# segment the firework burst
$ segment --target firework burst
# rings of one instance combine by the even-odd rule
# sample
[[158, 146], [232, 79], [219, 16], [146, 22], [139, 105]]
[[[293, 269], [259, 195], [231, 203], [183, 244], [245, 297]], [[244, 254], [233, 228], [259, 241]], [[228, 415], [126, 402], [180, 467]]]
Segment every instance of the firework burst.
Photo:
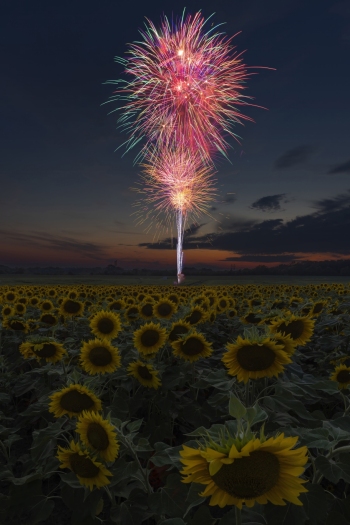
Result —
[[227, 38], [221, 33], [215, 33], [216, 26], [205, 32], [204, 26], [207, 21], [199, 11], [193, 16], [189, 14], [184, 19], [184, 12], [177, 24], [171, 25], [164, 15], [159, 32], [152, 22], [147, 19], [146, 30], [140, 31], [143, 41], [130, 44], [129, 59], [116, 58], [125, 68], [125, 73], [130, 76], [131, 80], [108, 81], [118, 84], [118, 88], [108, 102], [123, 100], [125, 104], [113, 111], [121, 110], [123, 114], [119, 119], [120, 127], [130, 134], [126, 143], [128, 151], [144, 138], [146, 143], [135, 160], [143, 159], [151, 143], [161, 149], [180, 143], [184, 144], [192, 152], [199, 152], [203, 163], [212, 164], [214, 155], [219, 151], [226, 156], [228, 145], [227, 138], [233, 137], [239, 142], [232, 128], [235, 123], [242, 123], [240, 118], [253, 121], [250, 117], [242, 115], [236, 108], [240, 105], [254, 105], [244, 101], [245, 96], [240, 93], [246, 78], [255, 73], [247, 73], [247, 67], [242, 63], [241, 54], [232, 53], [231, 40], [235, 37]]

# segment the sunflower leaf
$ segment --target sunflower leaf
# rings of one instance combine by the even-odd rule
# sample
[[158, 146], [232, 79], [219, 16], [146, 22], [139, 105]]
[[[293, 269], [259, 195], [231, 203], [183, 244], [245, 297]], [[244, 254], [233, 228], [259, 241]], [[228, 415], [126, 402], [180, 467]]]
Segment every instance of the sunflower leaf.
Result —
[[239, 399], [230, 392], [229, 409], [229, 414], [233, 417], [237, 419], [240, 419], [245, 416], [247, 411], [246, 409]]

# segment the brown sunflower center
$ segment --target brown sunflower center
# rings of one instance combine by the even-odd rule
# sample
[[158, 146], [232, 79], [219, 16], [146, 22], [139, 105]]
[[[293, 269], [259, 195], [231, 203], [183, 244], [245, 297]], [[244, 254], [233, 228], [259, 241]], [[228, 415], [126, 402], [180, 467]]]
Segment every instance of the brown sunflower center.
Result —
[[97, 324], [98, 331], [104, 334], [108, 334], [112, 332], [114, 328], [114, 324], [112, 320], [106, 317], [100, 318]]
[[158, 304], [156, 308], [157, 308], [157, 312], [160, 317], [165, 317], [169, 316], [172, 312], [172, 310], [173, 310], [171, 305], [165, 302]]
[[136, 317], [139, 312], [138, 308], [135, 306], [130, 306], [132, 307], [128, 308], [127, 315], [128, 318], [132, 319]]
[[142, 333], [141, 338], [141, 342], [144, 347], [151, 347], [153, 346], [159, 341], [160, 335], [158, 331], [153, 329], [147, 329]]
[[225, 299], [221, 299], [219, 302], [220, 309], [221, 308], [226, 308], [227, 304], [227, 301]]
[[110, 304], [110, 309], [115, 310], [121, 310], [123, 305], [122, 304], [120, 301], [116, 301]]
[[217, 486], [232, 496], [237, 498], [252, 499], [264, 495], [274, 487], [277, 483], [279, 478], [280, 466], [278, 459], [274, 454], [263, 450], [258, 450], [253, 452], [248, 456], [237, 459], [231, 464], [223, 465], [215, 475], [211, 476]]
[[56, 353], [56, 346], [52, 343], [44, 343], [42, 348], [37, 350], [34, 349], [34, 347], [32, 347], [33, 351], [37, 356], [42, 357], [51, 357], [55, 355]]
[[338, 372], [337, 377], [337, 381], [340, 383], [345, 383], [350, 382], [350, 371], [348, 370], [342, 370]]
[[202, 318], [203, 316], [200, 310], [194, 310], [186, 319], [186, 321], [190, 323], [191, 325], [194, 324], [198, 323]]
[[100, 346], [92, 348], [89, 354], [89, 359], [93, 365], [98, 366], [105, 366], [111, 363], [112, 359], [112, 355], [108, 349], [102, 346]]
[[80, 309], [80, 304], [77, 302], [70, 299], [68, 299], [64, 304], [64, 308], [65, 312], [72, 315], [78, 313]]
[[47, 302], [43, 302], [41, 306], [42, 309], [47, 311], [51, 309], [52, 306], [51, 303]]
[[53, 315], [49, 314], [46, 314], [42, 315], [40, 320], [45, 323], [51, 325], [57, 324], [56, 323], [56, 319]]
[[316, 313], [318, 313], [322, 311], [324, 305], [322, 304], [324, 303], [316, 303], [313, 308], [313, 312]]
[[12, 301], [15, 299], [15, 295], [14, 294], [10, 292], [10, 294], [9, 292], [6, 296], [7, 300]]
[[19, 303], [16, 306], [16, 310], [19, 312], [23, 312], [25, 308], [25, 306], [23, 304]]
[[14, 320], [16, 321], [11, 321], [10, 324], [11, 329], [20, 331], [25, 329], [25, 325], [20, 321], [18, 321]]
[[146, 366], [140, 365], [138, 368], [138, 373], [141, 377], [143, 379], [148, 380], [152, 380], [152, 375]]
[[246, 323], [257, 324], [261, 321], [261, 318], [256, 316], [254, 313], [249, 313], [245, 318], [245, 320], [248, 322]]
[[63, 409], [71, 412], [75, 412], [79, 413], [85, 410], [89, 409], [94, 405], [94, 401], [88, 394], [78, 391], [74, 389], [67, 392], [62, 396], [60, 400], [60, 404]]
[[286, 335], [290, 334], [293, 340], [294, 339], [295, 340], [299, 338], [303, 334], [304, 328], [304, 322], [301, 320], [292, 320], [287, 326], [284, 321], [279, 327], [279, 331], [286, 334]]
[[202, 352], [204, 348], [204, 345], [202, 341], [194, 336], [187, 338], [186, 342], [182, 343], [181, 347], [181, 351], [186, 355], [196, 355]]
[[72, 471], [77, 475], [84, 478], [92, 478], [96, 477], [99, 473], [100, 469], [92, 462], [90, 458], [81, 455], [77, 453], [70, 454], [69, 460]]
[[265, 345], [260, 346], [257, 344], [252, 344], [250, 345], [245, 345], [238, 349], [237, 354], [237, 360], [239, 364], [244, 370], [251, 371], [259, 371], [267, 369], [274, 363], [276, 357], [274, 351], [269, 347]]
[[108, 435], [106, 431], [100, 424], [94, 422], [90, 422], [88, 426], [87, 433], [87, 437], [89, 442], [95, 449], [100, 450], [105, 450], [109, 446], [109, 442]]
[[141, 313], [146, 317], [152, 317], [153, 313], [153, 305], [150, 303], [145, 303], [141, 308]]
[[174, 341], [178, 339], [178, 336], [188, 333], [189, 329], [185, 326], [179, 325], [178, 326], [174, 326], [169, 335], [169, 339], [170, 341]]

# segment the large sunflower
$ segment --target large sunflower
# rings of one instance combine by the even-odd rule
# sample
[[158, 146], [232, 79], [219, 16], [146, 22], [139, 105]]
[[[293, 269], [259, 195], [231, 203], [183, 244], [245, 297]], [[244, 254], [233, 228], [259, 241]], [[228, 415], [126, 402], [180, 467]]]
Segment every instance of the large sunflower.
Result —
[[282, 345], [282, 350], [288, 354], [286, 355], [292, 356], [295, 352], [295, 348], [296, 344], [291, 337], [290, 334], [286, 335], [284, 335], [279, 332], [274, 332], [273, 335], [273, 339], [278, 345]]
[[70, 448], [64, 448], [58, 445], [58, 449], [57, 457], [61, 463], [60, 466], [61, 469], [67, 468], [73, 471], [81, 484], [90, 488], [92, 492], [94, 484], [98, 488], [108, 485], [111, 481], [106, 476], [112, 476], [112, 474], [103, 464], [92, 459], [87, 452], [82, 450], [79, 444], [71, 440], [70, 444]]
[[94, 393], [84, 386], [79, 384], [71, 384], [71, 385], [59, 391], [52, 394], [49, 398], [51, 401], [49, 405], [49, 412], [52, 412], [56, 418], [62, 417], [65, 413], [71, 418], [80, 414], [85, 410], [97, 412], [102, 410], [102, 405], [100, 399], [97, 398]]
[[165, 343], [167, 337], [165, 328], [163, 328], [158, 324], [151, 322], [145, 324], [135, 331], [133, 340], [135, 348], [142, 354], [147, 355], [156, 353]]
[[79, 417], [76, 427], [76, 432], [80, 435], [80, 439], [85, 446], [90, 448], [95, 452], [97, 451], [101, 457], [108, 462], [113, 462], [117, 457], [119, 449], [119, 444], [116, 438], [116, 432], [111, 424], [108, 420], [104, 420], [100, 414], [92, 412], [83, 411]]
[[85, 342], [83, 344], [80, 355], [80, 362], [83, 369], [91, 375], [109, 373], [115, 372], [116, 368], [121, 367], [121, 358], [117, 348], [111, 345], [110, 340], [106, 339], [101, 340], [96, 338], [96, 339]]
[[90, 324], [91, 332], [97, 337], [103, 339], [114, 339], [117, 335], [121, 329], [121, 324], [119, 314], [110, 311], [106, 311], [102, 310], [93, 315], [90, 320]]
[[159, 372], [150, 365], [146, 364], [139, 360], [136, 361], [129, 364], [128, 369], [128, 374], [134, 377], [145, 387], [157, 389], [161, 383], [158, 377]]
[[280, 332], [286, 335], [290, 334], [291, 337], [296, 345], [304, 346], [306, 342], [310, 341], [314, 330], [315, 320], [307, 317], [296, 316], [292, 314], [287, 317], [288, 318], [276, 320], [271, 322], [269, 328], [271, 332]]
[[140, 307], [139, 308], [140, 317], [146, 320], [150, 320], [153, 316], [153, 308], [154, 302], [152, 298], [150, 299], [152, 300], [147, 300], [141, 303]]
[[347, 389], [350, 384], [350, 367], [345, 364], [340, 364], [342, 365], [337, 366], [334, 371], [332, 375], [330, 377], [331, 380], [339, 382], [338, 383], [338, 388], [341, 389]]
[[284, 369], [285, 365], [291, 363], [291, 360], [284, 350], [282, 345], [278, 345], [269, 337], [261, 338], [261, 340], [245, 339], [238, 335], [236, 344], [230, 343], [226, 345], [227, 351], [223, 356], [221, 360], [228, 369], [228, 373], [233, 376], [237, 376], [237, 380], [247, 383], [249, 379], [256, 379], [266, 377], [278, 376]]
[[217, 505], [222, 508], [228, 505], [234, 505], [241, 509], [243, 503], [248, 507], [253, 507], [255, 503], [265, 504], [269, 501], [275, 505], [285, 505], [286, 501], [301, 506], [302, 502], [298, 498], [299, 494], [308, 490], [303, 485], [306, 481], [298, 477], [305, 471], [304, 466], [308, 459], [306, 446], [291, 451], [299, 437], [284, 437], [283, 433], [276, 437], [272, 437], [266, 440], [255, 438], [251, 439], [242, 447], [237, 443], [232, 445], [232, 439], [228, 442], [226, 447], [217, 446], [213, 443], [214, 448], [202, 446], [199, 450], [182, 445], [184, 449], [178, 453], [183, 457], [179, 460], [185, 465], [180, 473], [186, 476], [181, 482], [186, 483], [197, 483], [206, 485], [205, 490], [198, 495], [202, 497], [211, 496], [209, 506]]
[[183, 359], [190, 362], [198, 361], [202, 357], [209, 357], [212, 352], [211, 343], [207, 342], [202, 334], [195, 331], [192, 331], [189, 335], [185, 336], [181, 339], [176, 340], [171, 343], [173, 350], [174, 355]]

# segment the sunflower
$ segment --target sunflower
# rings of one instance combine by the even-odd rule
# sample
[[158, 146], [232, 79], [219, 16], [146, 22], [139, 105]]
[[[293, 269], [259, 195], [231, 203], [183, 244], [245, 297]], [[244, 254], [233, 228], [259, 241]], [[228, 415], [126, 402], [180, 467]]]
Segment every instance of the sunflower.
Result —
[[16, 293], [12, 291], [9, 291], [5, 293], [4, 296], [6, 302], [14, 303], [15, 302], [17, 298], [17, 294]]
[[117, 311], [124, 310], [126, 305], [123, 299], [119, 299], [115, 300], [114, 299], [109, 302], [108, 307], [111, 310]]
[[226, 316], [230, 319], [236, 317], [238, 314], [237, 310], [235, 308], [231, 308], [227, 310], [226, 311]]
[[314, 303], [308, 315], [310, 316], [308, 317], [316, 317], [320, 315], [322, 311], [324, 311], [325, 308], [328, 303], [328, 301], [326, 300], [321, 300], [314, 302]]
[[87, 452], [82, 450], [80, 445], [71, 440], [70, 444], [70, 448], [64, 448], [58, 445], [58, 452], [57, 457], [61, 463], [60, 466], [61, 469], [67, 468], [73, 471], [81, 484], [90, 488], [92, 492], [94, 484], [98, 488], [108, 485], [111, 481], [106, 476], [112, 476], [112, 474], [103, 464], [92, 459]]
[[162, 298], [157, 302], [153, 305], [153, 313], [157, 318], [166, 319], [170, 319], [177, 309], [177, 307], [173, 302], [166, 298]]
[[198, 450], [182, 444], [183, 450], [179, 452], [184, 468], [180, 473], [186, 477], [182, 479], [183, 483], [198, 483], [206, 485], [205, 490], [198, 495], [202, 497], [212, 496], [208, 505], [212, 506], [217, 505], [222, 508], [228, 505], [234, 505], [241, 509], [243, 503], [248, 507], [253, 507], [255, 503], [266, 504], [270, 501], [273, 505], [286, 505], [285, 501], [301, 506], [302, 502], [298, 498], [299, 494], [308, 490], [303, 485], [307, 481], [299, 478], [303, 471], [308, 458], [306, 446], [292, 450], [299, 437], [284, 437], [283, 433], [276, 437], [272, 437], [266, 440], [262, 437], [250, 439], [243, 447], [238, 442], [234, 443], [230, 439], [224, 447], [219, 446], [212, 442], [212, 447], [201, 445]]
[[86, 341], [83, 344], [80, 355], [80, 363], [82, 368], [91, 375], [109, 373], [115, 372], [116, 368], [121, 367], [121, 358], [117, 348], [111, 345], [110, 341], [106, 339], [101, 340], [96, 338], [94, 340]]
[[261, 316], [257, 316], [257, 314], [261, 314], [261, 312], [249, 312], [239, 319], [244, 324], [259, 324], [261, 321]]
[[14, 315], [13, 316], [9, 316], [3, 319], [3, 325], [5, 329], [9, 329], [18, 332], [28, 333], [29, 329], [29, 327], [25, 320], [22, 317]]
[[97, 337], [104, 339], [104, 338], [113, 339], [117, 336], [118, 333], [121, 329], [121, 324], [119, 314], [112, 312], [103, 310], [96, 313], [90, 320], [90, 324], [91, 332]]
[[187, 361], [192, 362], [199, 360], [202, 357], [209, 357], [212, 352], [211, 343], [207, 342], [202, 334], [197, 332], [193, 330], [190, 334], [182, 338], [172, 342], [171, 345], [172, 346], [174, 355], [183, 359]]
[[191, 327], [191, 325], [190, 324], [183, 321], [177, 321], [179, 322], [175, 322], [171, 325], [170, 330], [168, 337], [169, 341], [172, 342], [176, 340], [183, 335], [188, 333]]
[[9, 316], [13, 316], [15, 314], [15, 310], [9, 305], [4, 305], [1, 312], [3, 314], [1, 315], [5, 317]]
[[284, 365], [291, 363], [291, 360], [283, 349], [282, 345], [278, 345], [269, 337], [262, 337], [258, 340], [252, 339], [244, 339], [239, 335], [235, 344], [231, 343], [226, 345], [227, 351], [221, 359], [228, 369], [228, 373], [233, 376], [237, 376], [237, 380], [247, 383], [249, 379], [256, 379], [266, 377], [278, 376], [284, 369]]
[[66, 414], [71, 418], [80, 414], [85, 410], [97, 412], [102, 410], [102, 405], [100, 400], [95, 395], [95, 394], [84, 386], [79, 384], [71, 384], [71, 385], [59, 391], [54, 393], [50, 396], [51, 402], [49, 405], [49, 412], [51, 412], [58, 418]]
[[124, 314], [126, 319], [128, 323], [131, 323], [135, 321], [139, 316], [139, 309], [137, 305], [135, 303], [134, 305], [128, 306], [125, 311]]
[[81, 302], [68, 298], [66, 299], [65, 299], [61, 302], [59, 311], [59, 315], [63, 315], [64, 317], [75, 316], [80, 316], [83, 312], [84, 308], [84, 304]]
[[197, 324], [203, 322], [207, 319], [208, 315], [206, 311], [200, 306], [196, 306], [191, 309], [191, 310], [190, 314], [185, 317], [185, 322], [187, 322], [191, 325]]
[[330, 377], [331, 380], [339, 382], [338, 383], [338, 388], [341, 389], [347, 389], [350, 383], [350, 367], [345, 365], [346, 364], [342, 364], [338, 366], [337, 366], [334, 371], [332, 375]]
[[280, 332], [286, 335], [290, 334], [291, 337], [296, 345], [304, 346], [306, 342], [310, 341], [314, 331], [315, 320], [307, 317], [302, 317], [291, 314], [287, 318], [283, 319], [276, 320], [271, 322], [269, 328], [271, 332]]
[[26, 305], [20, 302], [18, 302], [14, 304], [14, 305], [15, 314], [21, 315], [23, 316], [26, 312]]
[[42, 358], [47, 362], [55, 363], [61, 360], [63, 356], [67, 354], [67, 353], [62, 344], [58, 343], [50, 338], [38, 336], [30, 336], [27, 341], [22, 343], [19, 348], [20, 351], [24, 358], [30, 358], [35, 357], [39, 363]]
[[145, 387], [157, 389], [161, 383], [158, 377], [159, 372], [150, 365], [146, 364], [139, 360], [136, 361], [129, 364], [128, 369], [128, 374], [134, 377]]
[[49, 312], [54, 309], [54, 307], [53, 303], [49, 300], [45, 300], [41, 302], [39, 306], [41, 310], [45, 312]]
[[148, 320], [152, 318], [153, 316], [153, 307], [154, 303], [152, 299], [152, 301], [147, 300], [140, 305], [139, 310], [140, 317], [141, 317], [146, 320]]
[[147, 355], [156, 353], [165, 343], [167, 337], [165, 328], [163, 328], [158, 324], [151, 322], [145, 324], [135, 331], [133, 340], [135, 348], [142, 354]]
[[116, 438], [116, 433], [114, 428], [108, 420], [104, 420], [100, 414], [92, 412], [83, 411], [79, 417], [76, 427], [76, 431], [80, 436], [80, 440], [86, 447], [91, 448], [94, 452], [97, 451], [103, 460], [107, 462], [113, 462], [117, 457], [119, 449], [119, 444]]

